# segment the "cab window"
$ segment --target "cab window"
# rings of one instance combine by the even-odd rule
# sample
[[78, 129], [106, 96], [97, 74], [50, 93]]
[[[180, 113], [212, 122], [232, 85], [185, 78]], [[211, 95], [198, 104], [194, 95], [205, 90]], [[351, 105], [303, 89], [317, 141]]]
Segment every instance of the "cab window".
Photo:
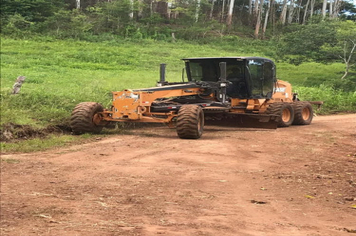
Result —
[[263, 88], [262, 93], [263, 91], [263, 96], [269, 97], [273, 96], [272, 95], [274, 80], [274, 71], [275, 73], [274, 65], [270, 62], [265, 62], [263, 66], [263, 73], [264, 77], [263, 84]]
[[262, 92], [263, 80], [263, 65], [264, 61], [262, 60], [254, 59], [256, 60], [250, 60], [248, 64], [249, 68], [251, 84], [251, 92], [252, 96], [256, 97], [257, 96], [261, 96]]

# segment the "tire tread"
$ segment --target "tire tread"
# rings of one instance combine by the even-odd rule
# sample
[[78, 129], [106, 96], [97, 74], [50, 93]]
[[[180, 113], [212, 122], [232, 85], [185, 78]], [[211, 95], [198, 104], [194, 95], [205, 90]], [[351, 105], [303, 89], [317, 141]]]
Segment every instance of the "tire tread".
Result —
[[[290, 126], [293, 122], [294, 118], [294, 110], [290, 103], [284, 102], [277, 102], [270, 104], [268, 108], [267, 109], [266, 114], [274, 115], [279, 117], [277, 126], [280, 127], [286, 127]], [[282, 119], [282, 114], [284, 109], [290, 109], [291, 115], [291, 120], [288, 122], [284, 122]]]
[[[198, 105], [185, 105], [180, 108], [178, 114], [176, 126], [176, 130], [179, 137], [185, 139], [195, 139], [200, 138], [202, 132], [198, 130], [200, 116], [203, 111], [202, 110]], [[200, 122], [204, 123], [204, 119]]]
[[[310, 103], [305, 101], [296, 101], [298, 102], [294, 102], [293, 107], [295, 111], [295, 113], [293, 125], [308, 125], [312, 122], [313, 116], [313, 109]], [[309, 118], [305, 120], [302, 115], [302, 112], [304, 108], [306, 108], [307, 107], [310, 111], [310, 116]]]
[[93, 133], [100, 133], [103, 127], [102, 126], [98, 126], [93, 123], [93, 116], [98, 112], [104, 111], [103, 110], [103, 108], [101, 104], [94, 102], [84, 102], [80, 103], [74, 108], [72, 112], [70, 121], [70, 125], [74, 134]]

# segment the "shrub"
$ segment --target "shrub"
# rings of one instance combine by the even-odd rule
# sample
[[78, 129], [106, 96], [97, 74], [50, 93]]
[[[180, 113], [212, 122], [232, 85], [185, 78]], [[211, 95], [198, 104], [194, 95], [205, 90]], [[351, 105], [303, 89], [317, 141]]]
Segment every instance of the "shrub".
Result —
[[298, 93], [301, 100], [314, 101], [323, 101], [324, 104], [320, 113], [322, 113], [349, 112], [356, 112], [356, 91], [350, 92], [344, 92], [338, 89], [335, 89], [329, 86], [321, 85], [318, 87], [297, 87], [293, 90]]

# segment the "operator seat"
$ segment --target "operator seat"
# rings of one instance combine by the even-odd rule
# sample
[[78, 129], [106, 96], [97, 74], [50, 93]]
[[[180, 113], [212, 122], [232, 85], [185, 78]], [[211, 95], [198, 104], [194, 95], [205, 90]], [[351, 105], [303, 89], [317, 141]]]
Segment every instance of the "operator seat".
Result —
[[247, 96], [247, 90], [245, 81], [243, 77], [243, 74], [240, 67], [234, 67], [227, 77], [227, 80], [231, 82], [227, 88], [227, 95], [232, 98], [246, 98]]

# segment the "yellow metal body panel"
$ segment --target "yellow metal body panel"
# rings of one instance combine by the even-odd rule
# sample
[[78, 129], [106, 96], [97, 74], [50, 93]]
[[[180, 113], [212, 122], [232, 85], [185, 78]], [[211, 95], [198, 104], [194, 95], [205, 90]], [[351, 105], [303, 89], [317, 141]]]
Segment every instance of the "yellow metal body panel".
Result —
[[275, 87], [272, 99], [277, 102], [293, 102], [292, 98], [293, 100], [292, 88], [291, 84], [285, 81], [279, 80], [277, 82], [277, 86]]
[[[150, 112], [150, 108], [152, 104], [156, 99], [161, 98], [165, 98], [198, 94], [200, 93], [200, 88], [191, 88], [187, 89], [178, 89], [155, 91], [143, 91], [145, 90], [137, 91], [126, 90], [119, 92], [113, 92], [113, 105], [112, 109], [111, 114], [112, 119], [116, 120], [118, 119], [134, 121], [135, 120], [140, 120], [143, 122], [157, 122], [155, 118], [151, 117], [156, 114]], [[168, 113], [159, 113], [156, 115], [162, 115], [171, 116], [170, 119], [172, 118], [173, 114], [172, 112]], [[141, 120], [144, 119], [145, 121]]]
[[113, 95], [113, 108], [112, 118], [117, 119], [123, 118], [135, 120], [141, 119], [142, 117], [141, 109], [139, 109], [141, 104], [140, 95], [139, 93], [136, 93], [129, 90], [123, 90], [125, 91], [118, 92], [114, 92]]
[[266, 107], [267, 99], [242, 99], [234, 98], [232, 99], [231, 100], [231, 108], [230, 112], [235, 113], [247, 113], [245, 112], [254, 113], [262, 113], [265, 111]]

